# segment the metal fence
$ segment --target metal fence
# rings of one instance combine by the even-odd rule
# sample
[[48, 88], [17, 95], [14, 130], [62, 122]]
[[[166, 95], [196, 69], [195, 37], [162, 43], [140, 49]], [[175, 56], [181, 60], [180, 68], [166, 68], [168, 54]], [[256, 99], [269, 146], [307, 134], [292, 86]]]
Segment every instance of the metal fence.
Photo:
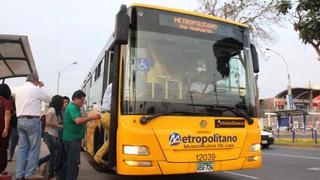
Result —
[[319, 130], [314, 128], [308, 129], [294, 129], [296, 128], [288, 129], [281, 129], [277, 128], [279, 129], [273, 130], [274, 137], [277, 138], [282, 139], [280, 138], [292, 139], [292, 142], [294, 142], [298, 140], [299, 139], [303, 139], [307, 140], [308, 139], [312, 140], [315, 144], [318, 144], [319, 142], [320, 132]]

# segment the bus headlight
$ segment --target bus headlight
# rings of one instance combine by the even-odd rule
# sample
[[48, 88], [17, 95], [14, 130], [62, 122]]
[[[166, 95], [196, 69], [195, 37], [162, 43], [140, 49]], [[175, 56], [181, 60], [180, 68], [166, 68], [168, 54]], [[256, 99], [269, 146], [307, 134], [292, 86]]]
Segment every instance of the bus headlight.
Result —
[[138, 161], [126, 160], [124, 161], [127, 165], [131, 166], [142, 167], [150, 167], [152, 166], [152, 162], [150, 161]]
[[250, 151], [251, 152], [255, 152], [261, 150], [261, 145], [259, 144], [253, 144], [252, 146], [251, 144]]
[[126, 155], [142, 155], [146, 156], [149, 155], [148, 147], [144, 146], [136, 146], [124, 145], [123, 148], [123, 153]]
[[248, 157], [248, 162], [257, 161], [259, 160], [259, 156], [252, 156]]

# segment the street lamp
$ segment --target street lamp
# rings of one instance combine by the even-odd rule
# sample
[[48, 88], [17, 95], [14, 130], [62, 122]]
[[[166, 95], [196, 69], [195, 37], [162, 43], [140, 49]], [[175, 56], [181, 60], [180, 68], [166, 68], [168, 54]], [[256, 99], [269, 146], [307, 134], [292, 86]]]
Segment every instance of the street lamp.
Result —
[[288, 109], [292, 109], [293, 107], [293, 101], [292, 96], [291, 83], [289, 70], [288, 65], [284, 57], [279, 53], [278, 52], [268, 48], [265, 49], [268, 51], [270, 51], [280, 56], [284, 63], [286, 67], [288, 80], [287, 96], [287, 105]]
[[57, 94], [59, 94], [59, 87], [61, 74], [70, 67], [70, 66], [75, 65], [78, 63], [76, 61], [72, 63], [67, 66], [63, 69], [59, 71], [58, 72], [57, 88]]

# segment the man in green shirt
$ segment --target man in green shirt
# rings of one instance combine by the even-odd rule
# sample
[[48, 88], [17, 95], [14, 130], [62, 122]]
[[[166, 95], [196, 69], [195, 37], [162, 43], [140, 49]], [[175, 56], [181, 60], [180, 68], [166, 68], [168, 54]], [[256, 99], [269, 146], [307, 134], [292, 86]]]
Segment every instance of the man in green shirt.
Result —
[[63, 136], [62, 137], [65, 150], [65, 155], [66, 157], [64, 166], [57, 176], [57, 180], [76, 180], [79, 172], [80, 157], [80, 153], [81, 139], [84, 138], [86, 125], [84, 124], [91, 120], [97, 120], [101, 118], [100, 114], [95, 114], [91, 116], [87, 117], [83, 117], [80, 108], [84, 105], [86, 95], [83, 91], [79, 90], [73, 93], [72, 102], [69, 103], [64, 112]]

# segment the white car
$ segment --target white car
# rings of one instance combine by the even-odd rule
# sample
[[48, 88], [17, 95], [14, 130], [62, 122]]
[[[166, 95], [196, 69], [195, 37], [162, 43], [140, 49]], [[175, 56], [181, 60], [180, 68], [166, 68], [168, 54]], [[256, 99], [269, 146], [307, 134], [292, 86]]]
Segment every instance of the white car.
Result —
[[269, 132], [262, 130], [261, 133], [261, 144], [263, 148], [267, 148], [272, 144], [274, 144], [274, 135], [270, 132]]

